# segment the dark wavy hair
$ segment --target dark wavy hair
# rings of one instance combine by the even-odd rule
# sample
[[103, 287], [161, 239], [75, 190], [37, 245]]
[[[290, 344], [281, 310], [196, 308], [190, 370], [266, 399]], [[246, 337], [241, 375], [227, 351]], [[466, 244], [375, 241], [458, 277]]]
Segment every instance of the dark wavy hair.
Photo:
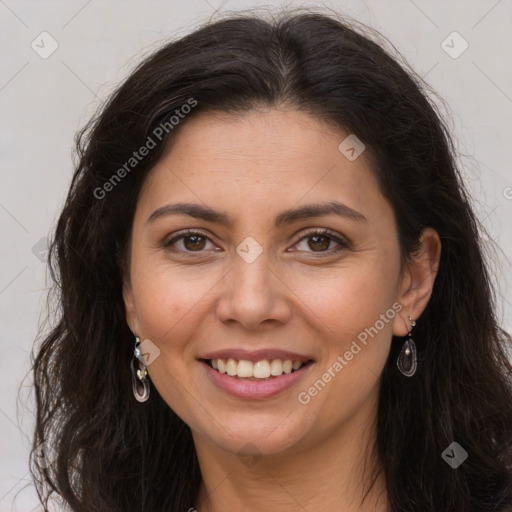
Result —
[[[483, 252], [482, 229], [475, 217], [457, 165], [456, 152], [446, 124], [431, 98], [432, 92], [383, 38], [369, 29], [332, 13], [296, 10], [269, 16], [247, 12], [204, 24], [185, 37], [167, 44], [145, 59], [106, 102], [94, 119], [77, 135], [77, 164], [50, 250], [50, 267], [60, 313], [32, 353], [37, 413], [31, 468], [44, 509], [55, 495], [76, 512], [187, 511], [196, 501], [201, 475], [190, 429], [153, 389], [150, 400], [141, 404], [133, 398], [129, 365], [133, 352], [133, 337], [126, 323], [121, 286], [135, 206], [142, 183], [179, 127], [199, 113], [219, 111], [236, 114], [260, 107], [289, 108], [304, 112], [362, 140], [382, 192], [394, 209], [402, 254], [406, 259], [415, 253], [422, 228], [433, 227], [442, 239], [442, 256], [431, 299], [414, 332], [418, 353], [418, 371], [410, 380], [399, 373], [396, 362], [403, 338], [393, 338], [389, 357], [381, 377], [375, 450], [383, 464], [391, 512], [503, 511], [512, 509], [512, 367], [505, 351], [511, 338], [497, 324], [494, 293]], [[131, 171], [112, 182], [113, 176], [152, 135], [192, 98], [198, 104], [167, 133]], [[455, 440], [470, 454], [456, 470], [443, 461], [441, 454]], [[56, 459], [47, 469], [35, 464], [35, 448], [43, 441], [53, 448]]]

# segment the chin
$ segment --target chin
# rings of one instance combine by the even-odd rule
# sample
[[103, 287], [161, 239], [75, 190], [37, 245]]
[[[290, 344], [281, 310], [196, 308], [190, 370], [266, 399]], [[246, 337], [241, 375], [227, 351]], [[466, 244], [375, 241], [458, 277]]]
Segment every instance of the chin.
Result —
[[283, 414], [264, 417], [246, 414], [227, 424], [225, 420], [219, 421], [220, 425], [215, 431], [205, 432], [204, 435], [212, 442], [224, 450], [240, 456], [252, 456], [277, 455], [300, 443], [307, 433], [304, 422], [299, 420], [287, 411]]

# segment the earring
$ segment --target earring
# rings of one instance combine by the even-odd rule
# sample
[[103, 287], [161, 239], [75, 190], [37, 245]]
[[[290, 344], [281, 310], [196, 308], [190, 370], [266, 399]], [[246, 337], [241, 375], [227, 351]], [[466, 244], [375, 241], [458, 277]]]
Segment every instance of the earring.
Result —
[[408, 339], [404, 343], [402, 347], [401, 351], [397, 360], [397, 365], [400, 371], [404, 376], [411, 377], [415, 374], [417, 367], [417, 355], [416, 346], [412, 338], [412, 329], [417, 323], [409, 316], [409, 320], [411, 324], [411, 328], [408, 334]]
[[140, 338], [135, 337], [135, 344], [133, 356], [130, 365], [132, 377], [132, 385], [133, 393], [137, 401], [144, 402], [148, 400], [150, 392], [150, 388], [148, 378], [148, 373], [146, 367], [141, 359]]

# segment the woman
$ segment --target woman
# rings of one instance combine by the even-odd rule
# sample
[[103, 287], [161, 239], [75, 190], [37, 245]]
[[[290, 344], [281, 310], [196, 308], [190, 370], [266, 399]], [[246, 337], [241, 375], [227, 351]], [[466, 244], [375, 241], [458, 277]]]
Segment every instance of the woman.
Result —
[[35, 354], [37, 421], [34, 449], [44, 444], [55, 456], [33, 469], [43, 504], [55, 492], [74, 511], [173, 511], [268, 510], [270, 506], [282, 511], [512, 511], [512, 368], [506, 357], [507, 334], [497, 326], [489, 277], [480, 244], [478, 225], [461, 182], [449, 133], [415, 77], [366, 35], [334, 17], [300, 12], [269, 21], [250, 14], [212, 23], [160, 49], [133, 72], [78, 139], [79, 161], [52, 247], [52, 271], [60, 292], [61, 319]]

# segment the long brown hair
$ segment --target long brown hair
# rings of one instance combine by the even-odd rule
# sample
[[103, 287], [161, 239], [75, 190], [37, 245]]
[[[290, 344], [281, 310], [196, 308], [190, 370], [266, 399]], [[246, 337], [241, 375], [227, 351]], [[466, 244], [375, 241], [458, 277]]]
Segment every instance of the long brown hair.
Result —
[[[504, 350], [510, 340], [497, 324], [490, 278], [482, 253], [481, 232], [460, 176], [449, 133], [420, 80], [362, 29], [335, 17], [311, 12], [287, 13], [273, 19], [246, 13], [208, 24], [154, 52], [129, 76], [77, 138], [78, 162], [65, 206], [60, 216], [51, 248], [51, 269], [60, 310], [59, 320], [34, 351], [34, 371], [37, 412], [34, 448], [45, 440], [57, 454], [49, 468], [31, 464], [39, 495], [45, 505], [54, 492], [75, 511], [143, 512], [186, 511], [195, 503], [201, 476], [189, 427], [168, 406], [153, 387], [150, 400], [140, 405], [132, 395], [129, 367], [134, 341], [126, 324], [121, 288], [121, 274], [140, 186], [175, 132], [197, 113], [209, 110], [239, 113], [258, 105], [289, 105], [355, 135], [366, 145], [374, 172], [396, 215], [402, 254], [406, 257], [415, 251], [421, 230], [429, 225], [440, 234], [443, 250], [432, 297], [414, 332], [418, 351], [418, 372], [408, 380], [397, 371], [396, 360], [402, 340], [395, 338], [381, 378], [376, 449], [384, 467], [389, 501], [392, 512], [429, 511], [504, 511], [512, 506], [512, 368]], [[118, 180], [112, 178], [156, 130], [193, 97], [197, 103], [185, 119], [162, 136], [144, 159]], [[455, 470], [443, 461], [440, 454], [455, 440], [468, 452], [468, 459]]]

